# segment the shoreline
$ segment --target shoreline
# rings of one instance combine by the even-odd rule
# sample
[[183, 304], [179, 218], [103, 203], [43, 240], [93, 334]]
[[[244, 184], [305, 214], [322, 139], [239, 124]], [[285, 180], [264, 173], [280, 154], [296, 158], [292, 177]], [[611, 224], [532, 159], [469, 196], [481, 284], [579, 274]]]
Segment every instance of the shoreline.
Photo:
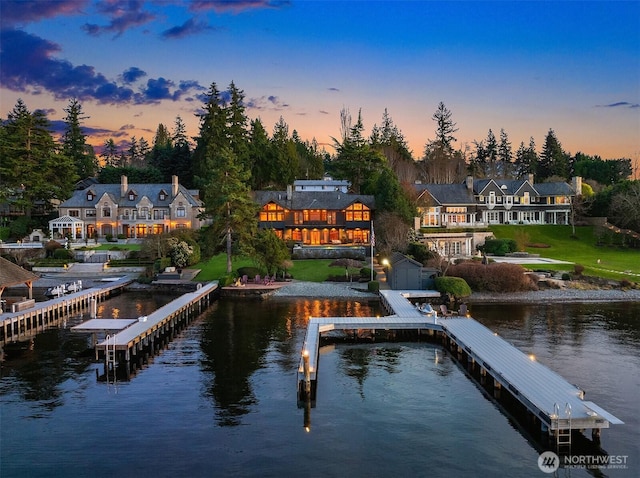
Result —
[[[474, 292], [470, 296], [465, 298], [464, 302], [468, 304], [507, 303], [529, 303], [552, 302], [558, 303], [579, 302], [631, 302], [640, 301], [640, 290], [636, 289], [625, 290], [617, 289], [566, 289], [544, 289], [536, 291], [505, 293]], [[364, 298], [377, 299], [379, 295], [366, 291], [366, 284], [362, 285], [355, 283], [330, 283], [326, 282], [320, 283], [300, 281], [294, 281], [272, 294], [271, 298], [342, 298], [351, 299]]]

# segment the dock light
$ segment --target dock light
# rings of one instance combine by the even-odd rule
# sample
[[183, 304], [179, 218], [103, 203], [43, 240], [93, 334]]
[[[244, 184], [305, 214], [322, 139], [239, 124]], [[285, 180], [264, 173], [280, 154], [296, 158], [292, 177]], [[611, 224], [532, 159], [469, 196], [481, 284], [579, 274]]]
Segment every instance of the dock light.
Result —
[[382, 261], [382, 265], [386, 267], [388, 267], [390, 264], [388, 260], [389, 259], [383, 259]]
[[534, 354], [530, 354], [529, 356], [530, 360], [535, 361], [536, 359], [535, 355]]

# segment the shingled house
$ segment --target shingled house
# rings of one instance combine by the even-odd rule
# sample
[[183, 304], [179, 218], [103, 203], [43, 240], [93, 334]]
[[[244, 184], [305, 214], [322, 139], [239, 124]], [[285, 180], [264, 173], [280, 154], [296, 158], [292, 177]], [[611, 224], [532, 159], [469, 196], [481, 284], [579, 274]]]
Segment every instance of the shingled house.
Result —
[[482, 244], [489, 233], [472, 232], [474, 228], [479, 229], [495, 224], [569, 224], [571, 217], [571, 206], [574, 197], [581, 194], [582, 181], [581, 177], [574, 177], [571, 184], [563, 182], [535, 183], [531, 174], [525, 180], [475, 179], [469, 175], [463, 183], [453, 184], [416, 184], [415, 188], [418, 195], [419, 213], [414, 227], [422, 232], [424, 241], [441, 254], [449, 256], [471, 255], [475, 252], [476, 246]]

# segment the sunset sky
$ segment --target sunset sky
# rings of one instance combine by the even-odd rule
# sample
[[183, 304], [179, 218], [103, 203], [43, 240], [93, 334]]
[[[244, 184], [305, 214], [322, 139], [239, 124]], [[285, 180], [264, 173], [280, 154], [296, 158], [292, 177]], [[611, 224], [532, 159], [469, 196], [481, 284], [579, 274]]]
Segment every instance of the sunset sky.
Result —
[[85, 132], [95, 146], [110, 138], [122, 144], [134, 136], [152, 141], [159, 122], [172, 129], [177, 115], [182, 116], [192, 137], [198, 133], [196, 113], [202, 104], [202, 96], [213, 81], [224, 91], [232, 80], [244, 92], [249, 119], [260, 117], [269, 133], [280, 116], [305, 140], [315, 138], [331, 152], [332, 137], [339, 137], [341, 108], [348, 108], [354, 118], [361, 109], [367, 135], [375, 123], [380, 124], [385, 107], [408, 141], [416, 159], [422, 156], [425, 143], [435, 137], [432, 116], [441, 100], [450, 109], [458, 128], [456, 148], [484, 139], [491, 128], [498, 137], [501, 127], [508, 133], [514, 151], [533, 135], [539, 150], [550, 127], [554, 130], [564, 149], [573, 154], [579, 151], [607, 159], [626, 157], [637, 160], [640, 153], [640, 2], [563, 2], [307, 1], [255, 0], [235, 1], [135, 0], [0, 0], [0, 117], [4, 119], [20, 97], [30, 110], [43, 109], [58, 128], [70, 97], [79, 99], [88, 118], [84, 122]]

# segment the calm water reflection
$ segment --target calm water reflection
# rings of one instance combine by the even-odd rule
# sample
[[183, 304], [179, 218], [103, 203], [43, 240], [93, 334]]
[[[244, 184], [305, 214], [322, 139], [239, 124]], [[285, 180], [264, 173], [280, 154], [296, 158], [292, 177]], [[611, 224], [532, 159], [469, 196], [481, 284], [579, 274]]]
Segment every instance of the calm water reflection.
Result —
[[[31, 350], [3, 365], [1, 385], [0, 477], [33, 476], [136, 476], [143, 473], [155, 476], [491, 476], [544, 476], [536, 466], [539, 452], [449, 356], [435, 345], [423, 343], [386, 343], [328, 346], [321, 350], [317, 404], [311, 411], [311, 432], [304, 431], [304, 410], [296, 408], [296, 370], [308, 316], [373, 315], [380, 313], [377, 301], [300, 300], [255, 302], [219, 301], [129, 382], [107, 385], [96, 380], [92, 354], [84, 354], [86, 341], [61, 328], [38, 336]], [[630, 456], [627, 470], [606, 470], [604, 476], [638, 476], [638, 465], [638, 412], [640, 353], [640, 304], [577, 304], [532, 306], [474, 306], [471, 311], [478, 320], [588, 392], [586, 396], [626, 422], [603, 432], [602, 445], [610, 454]], [[100, 313], [130, 317], [147, 314], [169, 298], [127, 293], [109, 301]], [[570, 470], [570, 476], [590, 476], [585, 470]]]

